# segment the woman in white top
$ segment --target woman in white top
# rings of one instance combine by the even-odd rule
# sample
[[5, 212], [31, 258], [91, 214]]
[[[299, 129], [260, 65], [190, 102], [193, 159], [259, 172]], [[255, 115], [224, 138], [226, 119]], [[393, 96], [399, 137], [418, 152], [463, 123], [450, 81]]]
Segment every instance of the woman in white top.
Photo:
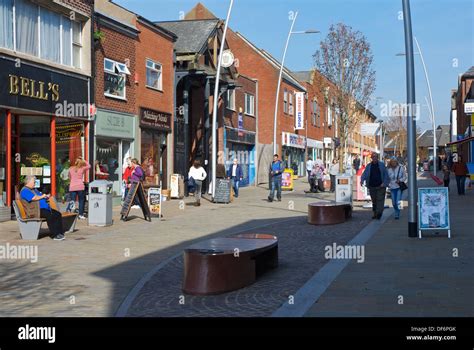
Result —
[[196, 206], [200, 206], [201, 193], [202, 189], [202, 181], [206, 180], [207, 174], [205, 170], [201, 165], [199, 160], [195, 160], [192, 167], [190, 169], [188, 175], [188, 179], [192, 177], [194, 180], [196, 185], [195, 192], [195, 200], [196, 200], [195, 204]]
[[400, 182], [406, 182], [407, 176], [404, 167], [400, 166], [398, 160], [393, 156], [390, 161], [387, 169], [389, 176], [390, 181], [389, 186], [391, 193], [392, 204], [395, 211], [395, 219], [399, 220], [400, 214], [400, 210], [399, 203], [401, 199], [402, 192], [399, 185]]

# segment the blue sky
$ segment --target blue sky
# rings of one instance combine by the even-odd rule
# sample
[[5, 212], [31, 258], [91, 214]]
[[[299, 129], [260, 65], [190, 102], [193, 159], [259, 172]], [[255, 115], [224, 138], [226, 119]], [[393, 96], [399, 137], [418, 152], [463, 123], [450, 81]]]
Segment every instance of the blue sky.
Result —
[[[239, 31], [258, 46], [268, 51], [277, 58], [281, 59], [287, 34], [290, 27], [289, 11], [300, 11], [294, 30], [318, 29], [322, 34], [300, 35], [293, 35], [285, 64], [291, 70], [309, 70], [313, 65], [312, 55], [319, 46], [319, 42], [325, 37], [331, 24], [342, 22], [365, 34], [372, 47], [377, 75], [377, 89], [373, 97], [382, 97], [372, 111], [380, 117], [381, 103], [404, 103], [406, 99], [405, 58], [394, 55], [404, 51], [404, 40], [403, 21], [398, 19], [402, 4], [402, 0], [235, 0], [230, 25], [234, 31]], [[450, 90], [457, 87], [458, 76], [474, 65], [474, 4], [473, 0], [411, 0], [413, 31], [420, 44], [427, 68], [432, 89], [437, 124], [449, 124], [450, 102]], [[117, 3], [149, 19], [160, 21], [180, 19], [180, 15], [190, 10], [198, 2], [193, 0], [113, 0]], [[425, 102], [428, 91], [420, 59], [416, 55], [415, 64], [417, 102], [423, 104], [421, 118], [418, 124], [421, 129], [432, 128]], [[218, 17], [226, 18], [229, 1], [221, 0], [201, 0], [203, 4]]]

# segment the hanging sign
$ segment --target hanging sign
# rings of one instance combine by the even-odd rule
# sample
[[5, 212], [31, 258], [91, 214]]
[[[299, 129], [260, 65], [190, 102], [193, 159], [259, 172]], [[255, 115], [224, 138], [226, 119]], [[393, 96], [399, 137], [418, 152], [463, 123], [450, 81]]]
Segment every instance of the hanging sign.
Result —
[[295, 121], [295, 130], [304, 129], [304, 93], [302, 92], [299, 92], [295, 93], [296, 106]]

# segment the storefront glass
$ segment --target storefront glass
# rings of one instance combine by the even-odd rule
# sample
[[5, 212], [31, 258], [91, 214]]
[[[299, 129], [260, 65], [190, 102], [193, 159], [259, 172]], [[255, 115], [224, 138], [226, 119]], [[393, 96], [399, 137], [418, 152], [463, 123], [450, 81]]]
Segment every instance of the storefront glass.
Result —
[[6, 134], [5, 121], [6, 117], [4, 113], [0, 113], [0, 206], [3, 206], [6, 202]]
[[142, 166], [145, 172], [145, 179], [144, 184], [150, 186], [154, 185], [159, 186], [161, 181], [164, 188], [167, 186], [167, 162], [166, 133], [150, 129], [142, 128], [141, 131], [141, 158]]
[[300, 176], [304, 176], [305, 172], [301, 170], [305, 168], [305, 151], [306, 150], [292, 147], [283, 146], [283, 159], [285, 167], [289, 168], [294, 170], [294, 174]]
[[121, 141], [116, 139], [101, 137], [96, 137], [96, 161], [98, 161], [102, 172], [109, 173], [107, 180], [113, 182], [113, 196], [120, 196], [122, 191], [121, 190], [121, 183], [122, 174], [121, 170], [122, 168], [119, 151]]

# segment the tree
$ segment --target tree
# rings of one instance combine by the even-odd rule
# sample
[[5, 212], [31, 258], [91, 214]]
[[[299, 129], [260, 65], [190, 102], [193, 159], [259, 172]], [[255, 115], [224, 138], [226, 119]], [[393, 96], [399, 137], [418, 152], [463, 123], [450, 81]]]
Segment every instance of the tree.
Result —
[[[350, 26], [341, 23], [331, 26], [327, 36], [313, 56], [315, 67], [326, 79], [320, 79], [319, 86], [326, 97], [326, 101], [334, 110], [336, 114], [336, 133], [340, 140], [339, 156], [341, 173], [345, 163], [341, 154], [341, 146], [344, 150], [344, 157], [347, 157], [347, 144], [350, 133], [358, 127], [359, 121], [358, 111], [361, 106], [368, 106], [372, 95], [375, 89], [375, 72], [372, 67], [373, 61], [373, 55], [369, 44], [363, 33], [353, 30]], [[334, 100], [327, 100], [329, 94]], [[331, 84], [328, 84], [327, 79]]]
[[384, 123], [385, 129], [387, 132], [391, 132], [397, 135], [394, 141], [394, 149], [399, 152], [403, 156], [407, 146], [407, 123], [406, 112], [402, 105], [396, 104], [392, 106], [392, 110], [388, 118]]

